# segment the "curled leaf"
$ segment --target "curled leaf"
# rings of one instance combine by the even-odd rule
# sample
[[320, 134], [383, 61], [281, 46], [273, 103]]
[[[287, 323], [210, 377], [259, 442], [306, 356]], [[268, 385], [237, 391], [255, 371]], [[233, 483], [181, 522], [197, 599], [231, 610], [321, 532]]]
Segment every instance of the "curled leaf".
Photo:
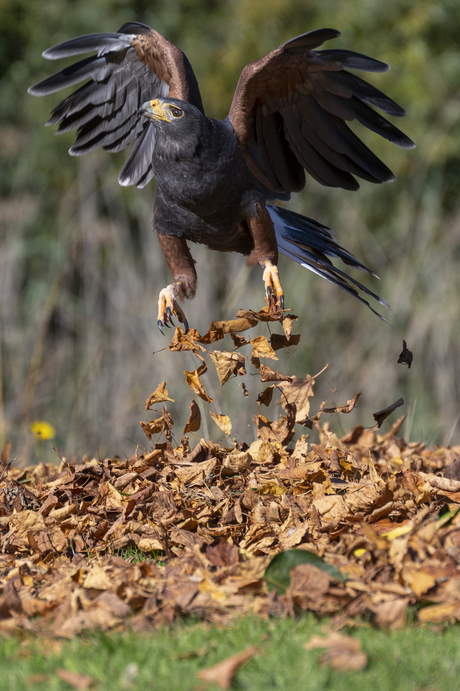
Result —
[[245, 365], [246, 358], [241, 354], [222, 351], [210, 351], [210, 356], [216, 368], [220, 383], [222, 385], [226, 383], [232, 375], [240, 375], [242, 376], [246, 374]]
[[231, 436], [232, 426], [230, 419], [227, 415], [216, 414], [210, 411], [210, 416], [219, 428], [223, 431], [226, 436]]
[[253, 347], [252, 356], [254, 358], [267, 358], [271, 359], [278, 360], [275, 352], [268, 342], [266, 336], [259, 336], [249, 341]]
[[201, 398], [207, 402], [212, 402], [213, 400], [206, 392], [203, 387], [199, 376], [203, 375], [207, 371], [207, 367], [204, 362], [198, 369], [191, 371], [185, 371], [186, 382], [195, 393]]
[[392, 412], [396, 409], [404, 404], [404, 400], [401, 398], [394, 403], [386, 408], [379, 411], [373, 414], [374, 419], [376, 422], [379, 429], [383, 423]]
[[199, 429], [201, 422], [201, 414], [198, 406], [195, 400], [192, 400], [190, 404], [190, 414], [183, 431], [183, 435], [187, 434], [191, 432], [195, 432]]
[[155, 403], [167, 401], [174, 402], [174, 399], [170, 398], [168, 392], [166, 388], [166, 383], [167, 382], [163, 381], [148, 398], [145, 404], [145, 410], [147, 410]]

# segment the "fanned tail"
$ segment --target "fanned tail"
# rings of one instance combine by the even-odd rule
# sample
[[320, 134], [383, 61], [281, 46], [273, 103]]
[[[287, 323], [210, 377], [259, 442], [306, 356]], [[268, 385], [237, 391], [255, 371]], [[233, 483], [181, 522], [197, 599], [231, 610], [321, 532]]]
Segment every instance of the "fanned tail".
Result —
[[274, 224], [279, 252], [346, 291], [368, 306], [370, 310], [385, 322], [390, 323], [378, 312], [357, 292], [360, 291], [373, 298], [386, 308], [391, 309], [388, 303], [359, 282], [335, 266], [328, 257], [339, 257], [344, 263], [355, 268], [362, 269], [375, 276], [373, 272], [356, 259], [353, 255], [337, 243], [330, 229], [316, 221], [286, 209], [269, 205], [267, 208]]

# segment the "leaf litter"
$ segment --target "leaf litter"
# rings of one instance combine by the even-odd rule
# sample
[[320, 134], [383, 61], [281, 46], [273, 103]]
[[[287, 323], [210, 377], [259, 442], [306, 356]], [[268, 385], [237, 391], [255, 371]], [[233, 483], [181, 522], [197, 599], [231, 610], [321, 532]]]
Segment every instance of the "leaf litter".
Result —
[[[61, 459], [60, 466], [42, 464], [19, 469], [9, 462], [10, 446], [5, 445], [0, 465], [0, 632], [6, 634], [21, 630], [69, 638], [87, 629], [130, 629], [144, 631], [189, 615], [220, 624], [245, 614], [285, 617], [312, 610], [317, 616], [331, 615], [337, 629], [363, 616], [381, 628], [403, 627], [409, 610], [421, 622], [437, 623], [460, 620], [460, 447], [425, 448], [423, 443], [407, 442], [398, 436], [405, 418], [400, 416], [385, 434], [376, 429], [401, 401], [375, 414], [375, 427], [358, 426], [340, 438], [332, 431], [327, 415], [349, 413], [356, 405], [360, 394], [340, 405], [327, 407], [327, 400], [314, 408], [315, 375], [281, 374], [259, 361], [277, 359], [277, 349], [297, 346], [301, 336], [291, 333], [296, 317], [273, 315], [265, 308], [258, 313], [240, 310], [234, 320], [212, 323], [204, 337], [192, 329], [186, 336], [178, 327], [170, 345], [171, 353], [192, 352], [201, 362], [195, 370], [183, 372], [192, 394], [211, 402], [200, 378], [212, 362], [221, 385], [244, 374], [251, 364], [261, 384], [254, 421], [257, 437], [250, 445], [228, 437], [222, 444], [201, 437], [191, 450], [202, 420], [196, 401], [189, 398], [190, 414], [179, 444], [173, 442], [173, 420], [166, 406], [179, 396], [170, 394], [162, 381], [146, 402], [146, 411], [160, 403], [154, 418], [140, 424], [152, 446], [125, 459], [115, 458]], [[341, 637], [328, 642], [324, 661], [342, 669], [361, 668], [367, 662], [359, 647]], [[258, 651], [251, 648], [206, 673], [226, 689], [237, 668]], [[260, 323], [281, 321], [283, 333], [249, 339], [238, 335]], [[233, 432], [229, 416], [209, 410], [210, 416], [226, 436]], [[278, 418], [272, 421], [260, 412], [278, 395]], [[226, 339], [231, 350], [208, 351], [206, 347]], [[84, 688], [90, 679], [74, 679], [74, 688]], [[315, 428], [319, 443], [311, 441], [307, 431]], [[244, 347], [253, 348], [246, 357], [237, 351]]]

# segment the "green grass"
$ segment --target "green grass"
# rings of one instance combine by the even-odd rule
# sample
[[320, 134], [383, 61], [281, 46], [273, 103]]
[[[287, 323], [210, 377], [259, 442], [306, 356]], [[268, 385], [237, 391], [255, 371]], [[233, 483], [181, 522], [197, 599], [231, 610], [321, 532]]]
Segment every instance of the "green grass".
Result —
[[155, 561], [159, 566], [163, 566], [165, 564], [164, 559], [164, 553], [152, 549], [150, 553], [146, 553], [134, 546], [127, 546], [115, 550], [114, 552], [117, 556], [121, 557], [131, 564], [138, 563]]
[[[207, 685], [196, 677], [197, 672], [243, 650], [250, 645], [257, 645], [262, 653], [252, 659], [235, 676], [231, 688], [254, 691], [272, 689], [295, 691], [422, 691], [450, 691], [457, 688], [460, 675], [460, 627], [454, 626], [435, 630], [410, 626], [403, 630], [390, 633], [363, 627], [358, 628], [351, 633], [361, 640], [364, 652], [368, 655], [368, 666], [361, 672], [340, 673], [319, 665], [322, 650], [305, 651], [302, 646], [314, 634], [325, 633], [325, 625], [308, 616], [296, 621], [241, 619], [228, 628], [192, 623], [140, 634], [91, 634], [68, 642], [39, 640], [32, 637], [0, 639], [0, 689], [7, 691], [19, 691], [30, 689], [51, 691], [71, 688], [56, 676], [55, 671], [60, 668], [89, 675], [98, 691], [143, 691], [147, 689], [178, 691], [205, 689]], [[43, 675], [42, 681], [31, 683], [30, 675]], [[218, 687], [209, 685], [210, 691]]]

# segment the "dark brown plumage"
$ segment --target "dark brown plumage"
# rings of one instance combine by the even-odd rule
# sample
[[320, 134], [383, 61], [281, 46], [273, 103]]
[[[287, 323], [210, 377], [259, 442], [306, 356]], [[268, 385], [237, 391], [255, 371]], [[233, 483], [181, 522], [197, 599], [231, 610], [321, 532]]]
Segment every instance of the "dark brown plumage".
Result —
[[277, 198], [286, 200], [305, 186], [305, 170], [323, 185], [353, 190], [359, 187], [356, 177], [375, 183], [393, 180], [392, 173], [347, 126], [346, 121], [355, 120], [403, 148], [412, 148], [411, 140], [373, 108], [398, 117], [405, 112], [388, 97], [346, 69], [382, 72], [389, 66], [362, 55], [344, 50], [316, 50], [324, 41], [337, 37], [340, 33], [331, 29], [312, 31], [288, 42], [242, 70], [227, 120], [218, 121], [205, 117], [197, 80], [185, 55], [156, 31], [141, 23], [124, 24], [117, 33], [77, 37], [44, 52], [44, 58], [53, 59], [97, 51], [97, 55], [83, 60], [29, 89], [31, 95], [45, 95], [90, 79], [56, 107], [47, 124], [59, 124], [58, 132], [77, 129], [77, 140], [68, 153], [80, 155], [98, 147], [117, 152], [135, 142], [119, 176], [120, 184], [142, 187], [155, 175], [157, 184], [153, 225], [175, 282], [160, 292], [158, 322], [161, 330], [174, 313], [188, 327], [177, 298], [194, 297], [197, 278], [187, 239], [223, 251], [236, 251], [249, 255], [248, 263], [264, 266], [264, 278], [268, 299], [284, 307], [284, 297], [277, 271], [278, 250], [369, 304], [358, 293], [358, 288], [382, 303], [386, 303], [332, 264], [327, 255], [341, 258], [346, 264], [363, 267], [353, 256], [336, 243], [330, 230], [315, 221], [267, 204]]

